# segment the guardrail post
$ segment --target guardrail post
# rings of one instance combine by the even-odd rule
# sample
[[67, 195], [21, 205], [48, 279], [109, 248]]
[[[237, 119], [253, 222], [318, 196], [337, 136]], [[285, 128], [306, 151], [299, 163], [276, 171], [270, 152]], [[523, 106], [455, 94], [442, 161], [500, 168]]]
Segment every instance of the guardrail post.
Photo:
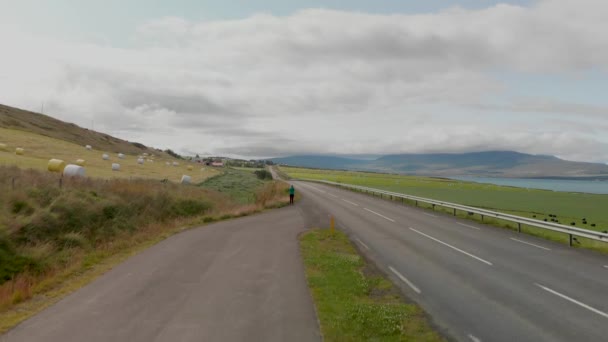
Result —
[[481, 221], [484, 222], [484, 216], [482, 213], [481, 217]]
[[569, 234], [569, 246], [572, 247], [573, 245], [573, 235], [571, 234]]
[[453, 216], [456, 216], [456, 210], [454, 207], [453, 212]]
[[415, 204], [417, 207], [418, 205], [418, 201], [416, 199]]
[[518, 223], [518, 232], [521, 233], [521, 223]]
[[432, 208], [434, 212], [435, 209], [435, 204], [432, 204]]

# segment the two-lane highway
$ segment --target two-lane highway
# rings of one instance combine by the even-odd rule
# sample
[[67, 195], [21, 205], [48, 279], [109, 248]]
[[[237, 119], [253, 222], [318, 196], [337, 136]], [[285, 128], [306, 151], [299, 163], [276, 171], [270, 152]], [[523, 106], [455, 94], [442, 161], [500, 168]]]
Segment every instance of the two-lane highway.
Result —
[[502, 229], [494, 228], [436, 213], [321, 184], [304, 182], [292, 182], [304, 196], [303, 202], [310, 201], [335, 217], [339, 226], [347, 231], [364, 252], [392, 277], [409, 297], [423, 306], [443, 332], [461, 341], [604, 341], [608, 334], [608, 258], [603, 255], [576, 249]]

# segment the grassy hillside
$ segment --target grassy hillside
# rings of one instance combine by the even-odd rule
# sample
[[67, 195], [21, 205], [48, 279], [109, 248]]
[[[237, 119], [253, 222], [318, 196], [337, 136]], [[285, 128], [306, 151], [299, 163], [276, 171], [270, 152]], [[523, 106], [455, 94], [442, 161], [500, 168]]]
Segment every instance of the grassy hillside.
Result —
[[[142, 165], [137, 164], [137, 155], [126, 155], [125, 159], [119, 159], [116, 153], [95, 149], [89, 151], [82, 145], [37, 134], [13, 129], [0, 128], [0, 143], [8, 144], [8, 151], [0, 151], [0, 165], [13, 165], [23, 168], [31, 168], [39, 170], [46, 170], [49, 159], [54, 158], [61, 159], [69, 163], [73, 163], [78, 159], [83, 159], [87, 162], [85, 166], [87, 176], [103, 178], [134, 178], [167, 179], [178, 183], [184, 174], [191, 176], [194, 183], [199, 183], [207, 178], [218, 174], [218, 171], [208, 167], [201, 168], [200, 164], [189, 163], [185, 161], [176, 159], [164, 153], [150, 152], [155, 161], [147, 161]], [[121, 170], [117, 172], [111, 169], [112, 162], [121, 164]], [[25, 149], [25, 155], [18, 155], [14, 153], [16, 147], [21, 147]], [[179, 162], [180, 166], [167, 166], [165, 162]], [[110, 160], [102, 160], [102, 154], [107, 152], [110, 156]], [[192, 166], [193, 170], [188, 170], [188, 166]]]
[[[608, 195], [559, 192], [527, 189], [469, 182], [446, 179], [374, 173], [339, 171], [281, 167], [280, 169], [291, 177], [325, 180], [365, 186], [413, 195], [499, 211], [549, 221], [555, 219], [548, 215], [556, 215], [560, 224], [570, 225], [574, 222], [576, 227], [601, 231], [608, 230]], [[565, 235], [561, 234], [553, 236], [543, 230], [533, 234], [565, 241]], [[587, 245], [592, 248], [606, 249], [605, 244], [588, 241]], [[582, 220], [586, 219], [587, 224]]]
[[144, 153], [158, 152], [141, 144], [130, 142], [110, 136], [106, 134], [94, 131], [41, 114], [6, 106], [0, 104], [0, 127], [35, 133], [41, 135], [74, 143], [81, 146], [90, 145], [99, 150], [117, 153], [126, 153], [134, 155]]

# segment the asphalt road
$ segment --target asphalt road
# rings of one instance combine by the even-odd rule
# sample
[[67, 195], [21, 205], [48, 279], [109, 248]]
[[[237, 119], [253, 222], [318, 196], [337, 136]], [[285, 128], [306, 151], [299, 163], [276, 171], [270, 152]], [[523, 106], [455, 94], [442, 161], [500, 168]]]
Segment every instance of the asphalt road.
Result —
[[172, 237], [131, 258], [98, 279], [0, 337], [0, 341], [34, 342], [39, 341], [129, 341], [320, 341], [320, 335], [312, 301], [306, 283], [296, 235], [306, 229], [310, 221], [301, 216], [296, 206], [271, 211], [263, 214], [215, 224], [187, 231]]
[[334, 215], [338, 226], [347, 231], [353, 241], [404, 290], [407, 296], [421, 305], [431, 316], [436, 326], [448, 337], [461, 341], [608, 341], [608, 256], [576, 249], [507, 230], [482, 225], [450, 216], [316, 183], [292, 182], [305, 199], [297, 205], [305, 217], [319, 217], [329, 214]]

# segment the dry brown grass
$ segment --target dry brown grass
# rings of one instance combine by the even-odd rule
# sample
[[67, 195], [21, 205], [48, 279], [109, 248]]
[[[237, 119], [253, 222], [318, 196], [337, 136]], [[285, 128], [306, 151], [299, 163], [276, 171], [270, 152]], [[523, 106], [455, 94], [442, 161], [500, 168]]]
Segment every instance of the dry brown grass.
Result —
[[23, 318], [21, 314], [15, 315], [15, 309], [34, 297], [40, 297], [65, 285], [67, 281], [86, 272], [106, 260], [126, 251], [134, 251], [158, 241], [178, 231], [180, 227], [197, 225], [251, 214], [267, 209], [287, 204], [287, 184], [279, 182], [270, 182], [256, 192], [256, 203], [244, 205], [234, 202], [229, 196], [203, 188], [149, 180], [132, 180], [118, 179], [108, 180], [85, 178], [64, 178], [60, 188], [57, 176], [47, 172], [20, 169], [16, 167], [0, 167], [0, 276], [0, 319], [5, 313], [12, 317], [11, 322], [16, 322]]

